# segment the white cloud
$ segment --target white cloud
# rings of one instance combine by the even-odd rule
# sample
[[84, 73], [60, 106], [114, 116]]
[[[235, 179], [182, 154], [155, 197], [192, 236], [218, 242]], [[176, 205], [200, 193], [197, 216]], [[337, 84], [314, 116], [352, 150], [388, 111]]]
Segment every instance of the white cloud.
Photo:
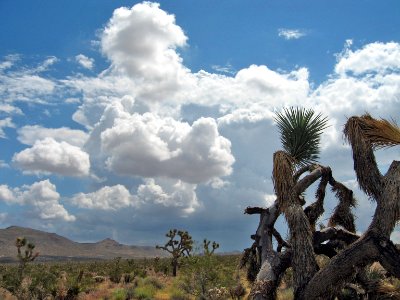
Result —
[[121, 116], [113, 121], [112, 125], [101, 133], [101, 146], [103, 151], [108, 157], [106, 163], [109, 169], [121, 175], [132, 175], [148, 177], [167, 177], [180, 179], [186, 182], [195, 183], [204, 182], [216, 177], [229, 175], [232, 171], [232, 166], [234, 159], [230, 151], [231, 144], [228, 140], [219, 135], [216, 123], [213, 119], [205, 118], [197, 120], [192, 126], [175, 120], [171, 118], [161, 118], [151, 113], [147, 113], [143, 115], [135, 114], [130, 115], [125, 112], [125, 117], [121, 111], [122, 106], [112, 106], [110, 110], [116, 110], [115, 114]]
[[6, 104], [17, 101], [23, 101], [35, 103], [47, 103], [47, 97], [53, 93], [56, 88], [56, 84], [53, 80], [47, 79], [39, 75], [39, 73], [45, 71], [54, 59], [49, 59], [36, 68], [30, 69], [12, 70], [14, 69], [0, 69], [0, 94], [3, 105]]
[[9, 204], [13, 204], [16, 203], [20, 204], [23, 202], [22, 199], [16, 198], [12, 190], [11, 191], [7, 185], [0, 185], [0, 200], [1, 200]]
[[18, 136], [18, 140], [22, 143], [28, 145], [34, 145], [36, 141], [45, 139], [49, 137], [60, 143], [61, 142], [66, 142], [73, 146], [82, 147], [85, 143], [88, 137], [88, 134], [81, 130], [71, 129], [66, 127], [56, 128], [47, 128], [37, 125], [27, 125], [17, 130]]
[[185, 183], [180, 180], [156, 179], [146, 179], [144, 184], [143, 184], [138, 187], [137, 196], [141, 202], [148, 204], [160, 204], [166, 207], [173, 207], [180, 208], [185, 215], [193, 213], [200, 205], [195, 191], [197, 186], [194, 184]]
[[[149, 178], [144, 180], [144, 183], [139, 185], [136, 194], [131, 194], [129, 190], [123, 185], [105, 186], [94, 192], [90, 193], [80, 193], [73, 196], [70, 202], [79, 207], [94, 210], [115, 211], [132, 207], [138, 212], [148, 209], [156, 210], [160, 206], [168, 208], [178, 209], [184, 216], [192, 213], [200, 206], [195, 192], [197, 185], [183, 182], [179, 180], [163, 179], [155, 179]], [[1, 185], [0, 187], [0, 196], [1, 194]]]
[[32, 73], [38, 73], [43, 72], [48, 70], [50, 66], [51, 66], [57, 62], [58, 62], [58, 59], [56, 57], [53, 56], [49, 57], [44, 61], [41, 63], [35, 68], [29, 71]]
[[87, 69], [92, 70], [94, 66], [94, 59], [92, 58], [90, 58], [82, 54], [78, 54], [80, 55], [75, 56], [75, 60], [83, 67]]
[[16, 125], [12, 122], [11, 118], [7, 117], [7, 118], [0, 120], [0, 138], [6, 138], [5, 131], [4, 133], [4, 128], [14, 128], [15, 126]]
[[40, 218], [45, 220], [50, 219], [61, 219], [65, 221], [75, 221], [75, 217], [69, 214], [59, 202], [60, 196], [56, 190], [56, 186], [48, 180], [44, 180], [39, 182], [36, 182], [29, 186], [25, 185], [20, 188], [11, 189], [5, 185], [0, 185], [0, 200], [10, 204], [31, 205], [34, 207], [34, 211]]
[[79, 147], [73, 146], [65, 142], [58, 142], [52, 138], [46, 138], [43, 140], [36, 141], [33, 146], [18, 153], [14, 154], [12, 161], [17, 164], [18, 167], [29, 173], [45, 173], [43, 174], [52, 173], [69, 176], [88, 176], [90, 167], [89, 157], [87, 153], [82, 151]]
[[360, 49], [353, 51], [348, 48], [351, 44], [345, 48], [345, 51], [339, 55], [339, 60], [335, 68], [335, 72], [339, 74], [344, 75], [349, 72], [351, 72], [356, 75], [359, 75], [367, 73], [376, 73], [376, 72], [385, 74], [394, 71], [400, 71], [400, 44], [394, 42], [384, 43], [376, 42], [365, 45], [362, 49]]
[[118, 184], [114, 186], [105, 186], [98, 190], [94, 192], [86, 194], [82, 193], [75, 195], [72, 199], [73, 204], [83, 208], [95, 209], [106, 210], [117, 210], [131, 206], [136, 206], [137, 199], [133, 196], [130, 193], [123, 185]]
[[278, 30], [278, 34], [281, 38], [282, 37], [287, 40], [296, 39], [298, 39], [305, 36], [306, 34], [305, 32], [299, 29], [289, 29], [281, 28], [279, 29]]
[[157, 3], [144, 2], [134, 6], [130, 9], [122, 7], [115, 10], [112, 17], [102, 33], [101, 40], [101, 46], [103, 53], [112, 61], [112, 67], [120, 71], [126, 72], [131, 77], [140, 81], [138, 87], [141, 95], [146, 96], [147, 100], [158, 90], [162, 90], [163, 93], [157, 93], [158, 97], [166, 96], [174, 92], [180, 85], [180, 78], [189, 71], [181, 64], [182, 60], [175, 50], [178, 47], [185, 46], [187, 38], [181, 28], [175, 24], [175, 17], [160, 9]]
[[9, 164], [7, 164], [4, 160], [0, 160], [0, 168], [9, 168]]

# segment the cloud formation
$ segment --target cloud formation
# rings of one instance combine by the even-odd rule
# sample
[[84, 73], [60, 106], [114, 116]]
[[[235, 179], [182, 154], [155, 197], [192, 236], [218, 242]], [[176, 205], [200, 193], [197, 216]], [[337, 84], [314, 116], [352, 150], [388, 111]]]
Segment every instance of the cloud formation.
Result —
[[[161, 97], [165, 97], [174, 92], [180, 85], [179, 79], [188, 71], [182, 64], [182, 60], [175, 50], [178, 47], [183, 47], [186, 43], [187, 38], [180, 27], [175, 24], [175, 17], [160, 9], [157, 3], [144, 2], [133, 6], [131, 9], [123, 7], [116, 9], [107, 25], [103, 31], [101, 38], [101, 45], [103, 53], [111, 60], [113, 68], [127, 73], [130, 77], [140, 80], [141, 84], [137, 86], [139, 95], [146, 96], [146, 100], [153, 100], [162, 101]], [[148, 90], [152, 90], [152, 95], [157, 88], [168, 94], [157, 94], [157, 98], [149, 99]]]
[[92, 58], [90, 58], [82, 54], [78, 54], [80, 55], [75, 56], [75, 59], [83, 68], [87, 69], [92, 70], [94, 66], [94, 59]]
[[[0, 64], [0, 78], [5, 78], [0, 87], [2, 99], [18, 94], [37, 102], [62, 89], [67, 100], [80, 105], [73, 115], [73, 120], [84, 126], [86, 131], [76, 130], [65, 127], [51, 128], [35, 125], [28, 125], [18, 129], [18, 140], [30, 147], [14, 155], [13, 163], [26, 172], [48, 175], [54, 174], [80, 177], [95, 174], [96, 180], [71, 197], [70, 202], [78, 208], [84, 208], [84, 217], [78, 218], [82, 227], [113, 225], [121, 230], [141, 226], [144, 219], [151, 219], [153, 224], [191, 227], [224, 228], [233, 224], [252, 234], [254, 222], [242, 217], [243, 209], [249, 205], [261, 206], [270, 204], [273, 199], [273, 185], [270, 179], [272, 168], [272, 153], [281, 147], [273, 120], [274, 112], [288, 106], [301, 106], [313, 109], [329, 117], [329, 127], [322, 139], [321, 164], [332, 166], [336, 178], [351, 184], [355, 179], [349, 147], [342, 140], [342, 127], [347, 117], [368, 112], [377, 117], [388, 117], [400, 115], [400, 72], [399, 43], [370, 43], [358, 49], [351, 49], [351, 42], [346, 45], [327, 79], [320, 84], [312, 83], [307, 67], [297, 67], [289, 71], [275, 70], [265, 65], [250, 65], [234, 72], [232, 66], [214, 66], [215, 73], [205, 71], [191, 72], [185, 65], [179, 53], [180, 48], [188, 46], [185, 31], [175, 23], [175, 17], [160, 9], [158, 4], [145, 2], [129, 8], [118, 8], [100, 34], [100, 49], [111, 65], [98, 75], [74, 75], [58, 80], [47, 79], [43, 74], [57, 60], [49, 58], [39, 66], [23, 72], [15, 68], [15, 59], [10, 58]], [[30, 186], [16, 190], [3, 185], [0, 189], [0, 197], [7, 203], [28, 203], [18, 192], [31, 190]], [[359, 202], [365, 209], [360, 209], [359, 227], [362, 231], [369, 221], [370, 211], [366, 197], [359, 192]], [[55, 187], [47, 181], [34, 189], [41, 198], [46, 191], [55, 202]], [[287, 39], [301, 38], [306, 32], [282, 29], [278, 34]], [[0, 102], [0, 110], [10, 114], [17, 113], [17, 108], [10, 104]], [[377, 156], [383, 169], [393, 157], [386, 153]], [[29, 91], [18, 84], [25, 76], [33, 83]], [[32, 76], [44, 85], [35, 85]], [[6, 91], [4, 84], [10, 84], [11, 91]], [[83, 62], [85, 57], [81, 56], [76, 60]], [[117, 225], [114, 217], [119, 216]]]
[[131, 206], [134, 206], [137, 201], [123, 185], [117, 185], [113, 186], [105, 186], [98, 190], [94, 192], [86, 194], [82, 193], [75, 195], [72, 199], [72, 203], [82, 208], [96, 209], [107, 210], [116, 210], [124, 208]]
[[282, 37], [287, 40], [298, 39], [303, 37], [307, 34], [303, 31], [298, 29], [293, 29], [281, 28], [278, 30], [278, 34], [281, 38]]
[[66, 142], [71, 145], [81, 147], [85, 144], [88, 138], [88, 134], [81, 130], [71, 129], [66, 127], [56, 128], [46, 128], [42, 126], [36, 125], [28, 125], [22, 127], [17, 130], [18, 136], [18, 140], [22, 143], [28, 145], [34, 145], [36, 141], [45, 139], [46, 138], [52, 138], [58, 142]]
[[64, 221], [75, 221], [76, 218], [68, 213], [64, 207], [59, 203], [60, 195], [56, 190], [56, 186], [48, 180], [45, 180], [33, 183], [32, 185], [25, 185], [20, 188], [11, 189], [6, 185], [0, 185], [0, 200], [10, 204], [28, 205], [33, 207], [36, 215], [45, 220], [56, 219], [60, 219]]
[[16, 165], [24, 171], [30, 173], [44, 174], [53, 173], [68, 176], [85, 176], [89, 175], [90, 163], [88, 154], [83, 151], [78, 147], [71, 145], [66, 142], [58, 142], [52, 138], [44, 138], [46, 139], [36, 141], [32, 147], [15, 154], [12, 160]]

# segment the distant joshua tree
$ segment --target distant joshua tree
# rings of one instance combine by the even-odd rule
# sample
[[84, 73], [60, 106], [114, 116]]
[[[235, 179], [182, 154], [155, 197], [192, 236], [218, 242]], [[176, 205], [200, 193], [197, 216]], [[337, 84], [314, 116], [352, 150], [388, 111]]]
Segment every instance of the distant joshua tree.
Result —
[[[260, 218], [258, 229], [252, 237], [254, 241], [252, 247], [245, 250], [241, 264], [249, 266], [250, 273], [248, 277], [254, 280], [250, 299], [276, 299], [276, 291], [286, 269], [292, 266], [293, 272], [294, 298], [302, 300], [323, 299], [333, 299], [345, 293], [349, 294], [356, 289], [365, 291], [365, 298], [374, 294], [383, 299], [387, 296], [400, 297], [398, 291], [385, 294], [387, 283], [380, 280], [367, 279], [368, 266], [377, 261], [393, 276], [400, 278], [400, 251], [389, 238], [400, 217], [400, 161], [393, 161], [385, 175], [381, 174], [375, 159], [374, 150], [380, 148], [400, 145], [400, 128], [392, 122], [374, 119], [370, 115], [354, 116], [348, 119], [344, 129], [344, 135], [352, 148], [354, 169], [360, 188], [377, 204], [372, 221], [368, 228], [361, 236], [357, 235], [351, 208], [356, 205], [353, 192], [344, 185], [334, 179], [330, 168], [317, 163], [321, 132], [326, 128], [327, 120], [312, 110], [291, 107], [276, 115], [276, 121], [280, 132], [283, 149], [273, 154], [273, 180], [276, 199], [272, 205], [266, 208], [260, 207], [248, 207], [244, 212], [248, 214], [258, 214]], [[339, 202], [328, 222], [317, 231], [315, 224], [324, 211], [325, 189], [329, 183]], [[275, 222], [282, 213], [285, 217], [289, 228], [289, 240], [285, 241], [274, 227]], [[304, 192], [318, 179], [319, 183], [315, 196], [315, 202], [305, 207]], [[331, 259], [321, 270], [316, 261], [316, 254], [324, 254]], [[275, 250], [272, 238], [277, 241]]]
[[168, 252], [172, 255], [172, 259], [171, 263], [173, 270], [173, 276], [177, 275], [178, 262], [180, 257], [190, 256], [191, 252], [193, 248], [193, 242], [192, 238], [187, 231], [183, 231], [175, 229], [171, 229], [165, 236], [170, 239], [162, 246], [157, 245], [156, 248], [164, 250]]
[[206, 239], [204, 239], [203, 242], [203, 247], [204, 255], [209, 256], [213, 255], [215, 251], [215, 250], [219, 248], [219, 244], [217, 242], [213, 241], [211, 245], [212, 249], [210, 249], [210, 244], [211, 242]]
[[[17, 253], [17, 257], [19, 262], [18, 272], [19, 280], [22, 281], [24, 275], [24, 271], [27, 263], [33, 261], [38, 257], [39, 253], [40, 252], [33, 253], [35, 246], [33, 243], [26, 241], [28, 240], [24, 237], [18, 237], [16, 240]], [[25, 250], [21, 249], [25, 246]]]

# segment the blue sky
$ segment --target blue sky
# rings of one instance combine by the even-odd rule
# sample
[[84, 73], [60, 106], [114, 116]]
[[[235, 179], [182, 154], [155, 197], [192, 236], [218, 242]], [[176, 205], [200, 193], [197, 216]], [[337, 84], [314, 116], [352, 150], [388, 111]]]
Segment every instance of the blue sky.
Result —
[[[398, 1], [251, 1], [162, 1], [158, 3], [130, 1], [22, 1], [1, 0], [0, 8], [0, 226], [21, 225], [59, 233], [78, 241], [95, 241], [111, 236], [123, 243], [155, 245], [171, 227], [187, 229], [199, 240], [206, 238], [217, 240], [224, 250], [239, 250], [251, 244], [249, 237], [256, 229], [257, 218], [242, 215], [248, 205], [266, 206], [274, 199], [271, 179], [272, 155], [280, 146], [273, 118], [274, 112], [288, 106], [304, 106], [325, 114], [331, 122], [322, 140], [321, 163], [332, 167], [335, 177], [354, 189], [359, 200], [357, 225], [360, 232], [368, 226], [374, 206], [359, 190], [354, 175], [349, 147], [343, 141], [341, 131], [347, 117], [370, 112], [373, 116], [398, 119], [400, 95], [400, 25]], [[377, 152], [382, 171], [400, 154], [396, 148]], [[327, 213], [320, 221], [325, 222], [336, 201], [328, 194]], [[391, 238], [400, 242], [400, 231], [398, 227]], [[284, 232], [284, 220], [279, 220], [279, 226]]]

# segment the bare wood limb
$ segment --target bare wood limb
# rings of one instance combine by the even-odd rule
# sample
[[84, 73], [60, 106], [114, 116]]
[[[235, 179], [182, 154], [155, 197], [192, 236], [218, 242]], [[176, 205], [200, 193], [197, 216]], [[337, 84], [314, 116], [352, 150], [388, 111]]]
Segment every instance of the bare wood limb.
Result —
[[380, 254], [371, 235], [368, 235], [358, 240], [331, 259], [331, 261], [325, 268], [320, 270], [309, 282], [305, 289], [305, 299], [329, 299], [339, 291], [349, 280], [355, 276], [356, 272], [379, 258]]
[[380, 239], [376, 241], [376, 244], [379, 250], [381, 255], [380, 256], [379, 261], [384, 268], [394, 276], [395, 276], [400, 279], [400, 251], [392, 241], [386, 238], [381, 237]]
[[329, 227], [320, 231], [316, 231], [313, 236], [313, 241], [315, 246], [322, 243], [328, 240], [339, 240], [343, 241], [347, 244], [350, 244], [354, 242], [359, 239], [359, 236], [351, 232], [341, 228]]
[[300, 180], [296, 183], [293, 189], [293, 191], [295, 195], [299, 195], [303, 192], [312, 184], [319, 178], [322, 176], [324, 167], [319, 167], [315, 169], [314, 169], [311, 173]]
[[307, 165], [309, 166], [304, 166], [302, 167], [298, 170], [296, 172], [293, 176], [294, 182], [297, 182], [301, 175], [308, 171], [312, 171], [313, 167], [314, 168], [316, 167], [313, 165]]
[[248, 215], [256, 214], [260, 214], [268, 212], [266, 208], [256, 207], [247, 207], [244, 212], [244, 214], [250, 214]]
[[277, 252], [281, 252], [281, 251], [283, 247], [290, 248], [291, 246], [290, 244], [283, 239], [278, 231], [274, 228], [273, 229], [273, 235], [277, 241], [278, 243]]

